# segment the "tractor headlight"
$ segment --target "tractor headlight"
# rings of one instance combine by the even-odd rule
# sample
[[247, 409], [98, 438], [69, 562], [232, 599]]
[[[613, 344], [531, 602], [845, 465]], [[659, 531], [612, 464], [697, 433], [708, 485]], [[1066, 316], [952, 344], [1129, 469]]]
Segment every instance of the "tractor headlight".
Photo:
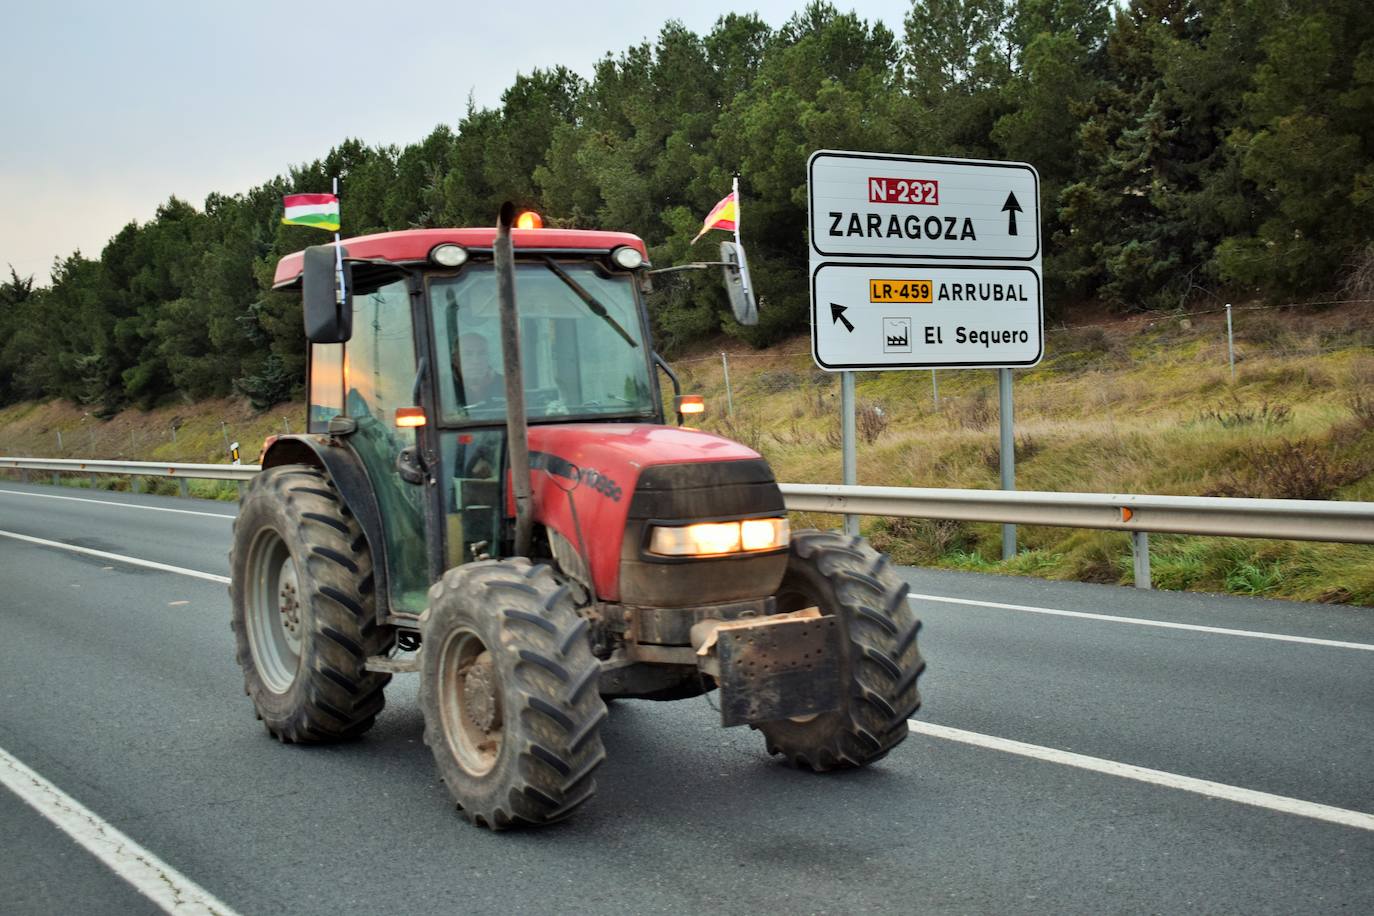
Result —
[[653, 527], [648, 550], [653, 554], [678, 557], [715, 556], [779, 549], [787, 545], [790, 533], [788, 520], [784, 518], [765, 518], [740, 521], [700, 523], [677, 527]]

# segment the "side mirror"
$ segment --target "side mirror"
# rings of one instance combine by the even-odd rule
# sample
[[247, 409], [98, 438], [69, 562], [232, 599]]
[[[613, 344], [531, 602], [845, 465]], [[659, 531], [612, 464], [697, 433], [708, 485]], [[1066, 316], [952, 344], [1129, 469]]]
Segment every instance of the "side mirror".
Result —
[[735, 318], [742, 325], [755, 326], [758, 321], [757, 303], [748, 270], [743, 246], [731, 241], [723, 241], [721, 245], [721, 260], [727, 263], [723, 270], [725, 283]]
[[333, 244], [308, 247], [303, 253], [302, 277], [305, 338], [314, 343], [342, 343], [351, 339], [352, 309], [348, 297], [352, 288], [351, 265], [345, 260], [340, 272], [338, 257], [347, 258], [347, 250], [339, 251]]

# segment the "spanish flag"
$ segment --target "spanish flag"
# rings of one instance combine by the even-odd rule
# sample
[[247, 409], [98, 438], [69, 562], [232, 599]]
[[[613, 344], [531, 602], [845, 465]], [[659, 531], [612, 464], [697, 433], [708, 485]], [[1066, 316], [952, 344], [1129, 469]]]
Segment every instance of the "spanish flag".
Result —
[[720, 229], [732, 231], [736, 229], [738, 212], [738, 191], [733, 191], [717, 203], [706, 217], [701, 230], [692, 241], [693, 244], [711, 229]]

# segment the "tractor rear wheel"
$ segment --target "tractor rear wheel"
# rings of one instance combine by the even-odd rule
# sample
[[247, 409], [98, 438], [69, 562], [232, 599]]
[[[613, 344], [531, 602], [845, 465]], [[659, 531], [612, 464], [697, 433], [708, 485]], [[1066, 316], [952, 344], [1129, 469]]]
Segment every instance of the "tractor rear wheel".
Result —
[[425, 742], [430, 746], [440, 774], [464, 816], [474, 824], [495, 829], [551, 823], [563, 819], [595, 793], [593, 773], [605, 756], [599, 730], [607, 711], [598, 690], [600, 666], [590, 649], [587, 621], [578, 615], [568, 587], [559, 583], [549, 567], [517, 559], [473, 562], [450, 570], [430, 589], [430, 607], [421, 618], [420, 685], [419, 700], [425, 723]]
[[230, 552], [232, 617], [237, 659], [244, 673], [245, 689], [270, 734], [285, 743], [317, 743], [357, 737], [369, 729], [384, 705], [383, 691], [391, 676], [364, 670], [367, 657], [387, 653], [395, 641], [394, 628], [376, 624], [372, 560], [365, 536], [326, 473], [303, 464], [268, 468], [254, 477], [241, 503]]
[[916, 642], [920, 624], [907, 599], [908, 588], [893, 571], [889, 560], [860, 538], [811, 530], [794, 533], [787, 571], [776, 597], [780, 613], [817, 606], [823, 615], [836, 616], [845, 642], [840, 661], [845, 706], [834, 712], [758, 724], [770, 753], [779, 754], [794, 765], [821, 771], [863, 766], [882, 758], [908, 735], [907, 718], [921, 705], [916, 680], [925, 666]]

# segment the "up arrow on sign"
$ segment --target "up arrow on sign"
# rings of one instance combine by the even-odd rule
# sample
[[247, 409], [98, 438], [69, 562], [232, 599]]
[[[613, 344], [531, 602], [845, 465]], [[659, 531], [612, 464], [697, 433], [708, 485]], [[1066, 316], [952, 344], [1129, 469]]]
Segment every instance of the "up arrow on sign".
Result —
[[1007, 199], [1002, 208], [1003, 212], [1008, 212], [1008, 235], [1013, 236], [1018, 235], [1016, 219], [1016, 213], [1023, 211], [1015, 196], [1014, 192], [1009, 192]]

